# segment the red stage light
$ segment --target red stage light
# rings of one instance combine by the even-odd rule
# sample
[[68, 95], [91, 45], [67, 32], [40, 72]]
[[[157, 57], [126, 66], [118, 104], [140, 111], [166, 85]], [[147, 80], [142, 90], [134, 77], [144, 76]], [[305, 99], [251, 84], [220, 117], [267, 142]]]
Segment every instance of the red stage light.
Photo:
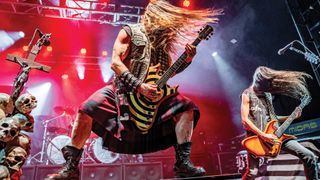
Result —
[[26, 45], [24, 45], [23, 48], [24, 51], [28, 51], [29, 49], [30, 48]]
[[68, 74], [64, 74], [60, 77], [63, 79], [68, 79], [69, 75], [68, 77]]
[[86, 55], [87, 50], [85, 48], [81, 48], [80, 53], [84, 55], [85, 53]]
[[183, 6], [188, 8], [189, 7], [191, 3], [190, 0], [184, 0], [183, 2]]
[[52, 52], [53, 49], [52, 46], [47, 46], [47, 50], [48, 52]]
[[103, 52], [102, 50], [102, 56], [104, 56], [104, 57], [108, 55], [108, 53], [105, 49]]

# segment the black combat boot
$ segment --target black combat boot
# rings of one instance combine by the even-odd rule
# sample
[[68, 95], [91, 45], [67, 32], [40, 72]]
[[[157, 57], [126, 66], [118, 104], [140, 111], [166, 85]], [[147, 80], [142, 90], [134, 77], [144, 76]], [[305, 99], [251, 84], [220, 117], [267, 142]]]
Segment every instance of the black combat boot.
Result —
[[193, 143], [189, 142], [186, 142], [186, 143], [174, 145], [175, 150], [176, 154], [176, 162], [174, 165], [174, 170], [177, 177], [190, 177], [203, 176], [205, 173], [205, 169], [202, 167], [195, 167], [192, 163], [190, 159], [191, 145]]
[[80, 172], [78, 166], [83, 150], [84, 149], [80, 149], [80, 150], [74, 147], [70, 146], [65, 146], [61, 150], [66, 161], [61, 170], [56, 174], [51, 174], [46, 177], [45, 180], [79, 180]]

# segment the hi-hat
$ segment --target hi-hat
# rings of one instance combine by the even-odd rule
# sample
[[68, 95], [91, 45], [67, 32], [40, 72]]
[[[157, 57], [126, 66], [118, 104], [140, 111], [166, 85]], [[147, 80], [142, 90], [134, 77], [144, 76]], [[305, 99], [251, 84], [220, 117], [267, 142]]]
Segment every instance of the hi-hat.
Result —
[[75, 112], [72, 108], [68, 107], [56, 106], [55, 108], [54, 106], [54, 111], [55, 113], [60, 114], [67, 113], [65, 114], [73, 115]]

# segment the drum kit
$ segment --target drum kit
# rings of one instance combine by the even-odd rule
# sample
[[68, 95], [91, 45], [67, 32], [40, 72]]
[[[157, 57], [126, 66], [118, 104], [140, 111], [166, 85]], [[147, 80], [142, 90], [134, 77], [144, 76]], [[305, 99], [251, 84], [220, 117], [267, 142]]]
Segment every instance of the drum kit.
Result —
[[[61, 149], [63, 147], [71, 144], [71, 132], [73, 125], [73, 118], [75, 114], [75, 109], [68, 107], [61, 107], [59, 106], [54, 108], [55, 113], [60, 115], [53, 117], [49, 118], [46, 116], [42, 116], [42, 118], [39, 118], [43, 131], [43, 135], [41, 139], [41, 150], [33, 155], [31, 155], [27, 161], [27, 164], [52, 164], [59, 165], [65, 163]], [[102, 146], [102, 138], [95, 136], [97, 135], [92, 134], [85, 144], [84, 148], [84, 152], [80, 162], [85, 163], [113, 163], [120, 159], [120, 154], [109, 151]]]

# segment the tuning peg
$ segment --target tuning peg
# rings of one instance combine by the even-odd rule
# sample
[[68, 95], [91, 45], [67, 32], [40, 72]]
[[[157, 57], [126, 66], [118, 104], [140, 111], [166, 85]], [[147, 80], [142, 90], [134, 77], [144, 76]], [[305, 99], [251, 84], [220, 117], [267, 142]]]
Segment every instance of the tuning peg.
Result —
[[213, 31], [212, 33], [209, 34], [212, 35], [213, 35]]

